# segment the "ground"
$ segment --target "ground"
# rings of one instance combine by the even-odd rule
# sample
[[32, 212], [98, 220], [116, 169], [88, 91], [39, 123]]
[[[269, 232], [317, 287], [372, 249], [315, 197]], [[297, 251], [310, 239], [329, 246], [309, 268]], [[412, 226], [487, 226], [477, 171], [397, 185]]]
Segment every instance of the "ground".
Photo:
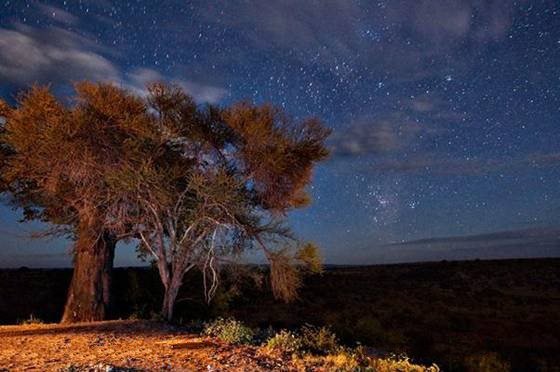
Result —
[[[417, 363], [425, 365], [435, 363], [445, 371], [468, 371], [476, 361], [497, 360], [511, 365], [512, 372], [539, 371], [559, 371], [560, 357], [560, 258], [548, 259], [442, 262], [354, 267], [327, 267], [324, 273], [305, 278], [297, 301], [287, 304], [274, 300], [268, 285], [258, 286], [255, 278], [266, 278], [267, 273], [256, 267], [245, 270], [249, 275], [242, 278], [225, 270], [218, 292], [211, 303], [207, 304], [203, 294], [201, 273], [193, 271], [188, 273], [178, 297], [175, 312], [177, 322], [210, 321], [218, 317], [232, 317], [256, 329], [298, 329], [305, 324], [330, 327], [344, 345], [355, 346], [357, 342], [377, 350], [408, 355]], [[32, 318], [48, 322], [58, 322], [63, 311], [72, 274], [72, 269], [20, 269], [0, 269], [0, 324], [17, 324]], [[112, 318], [145, 319], [160, 311], [163, 294], [158, 271], [151, 268], [118, 268], [114, 270]], [[0, 333], [0, 350], [5, 341]]]
[[72, 371], [107, 370], [106, 366], [145, 371], [162, 370], [185, 371], [242, 371], [293, 370], [289, 362], [263, 355], [255, 347], [226, 345], [214, 340], [191, 334], [183, 330], [160, 323], [144, 321], [110, 321], [94, 323], [83, 323], [70, 325], [40, 324], [13, 326], [0, 326], [0, 371]]

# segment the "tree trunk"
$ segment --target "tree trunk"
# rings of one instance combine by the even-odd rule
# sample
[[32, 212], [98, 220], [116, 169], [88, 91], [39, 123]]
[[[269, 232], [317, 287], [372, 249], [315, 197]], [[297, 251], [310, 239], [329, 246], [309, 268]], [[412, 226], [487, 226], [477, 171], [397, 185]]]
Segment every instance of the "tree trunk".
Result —
[[175, 302], [180, 288], [182, 283], [182, 275], [180, 277], [173, 272], [172, 279], [167, 287], [165, 285], [164, 301], [163, 299], [162, 313], [163, 317], [168, 321], [172, 320]]
[[97, 321], [105, 320], [110, 302], [110, 289], [116, 239], [108, 233], [102, 233], [100, 237], [86, 238], [92, 234], [84, 233], [76, 243], [74, 269], [73, 275], [63, 316], [61, 322], [66, 323]]

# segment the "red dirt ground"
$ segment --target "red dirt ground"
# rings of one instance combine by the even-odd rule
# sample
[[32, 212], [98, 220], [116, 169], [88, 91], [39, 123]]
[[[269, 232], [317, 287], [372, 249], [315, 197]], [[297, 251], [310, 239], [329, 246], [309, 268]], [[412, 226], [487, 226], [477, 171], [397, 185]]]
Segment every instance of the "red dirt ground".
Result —
[[0, 371], [116, 371], [128, 369], [146, 371], [265, 371], [274, 370], [291, 371], [295, 369], [289, 361], [285, 361], [261, 354], [257, 348], [248, 346], [233, 346], [222, 344], [215, 340], [200, 337], [161, 323], [142, 321], [109, 321], [96, 323], [84, 323], [68, 325], [51, 324], [47, 325], [0, 326]]

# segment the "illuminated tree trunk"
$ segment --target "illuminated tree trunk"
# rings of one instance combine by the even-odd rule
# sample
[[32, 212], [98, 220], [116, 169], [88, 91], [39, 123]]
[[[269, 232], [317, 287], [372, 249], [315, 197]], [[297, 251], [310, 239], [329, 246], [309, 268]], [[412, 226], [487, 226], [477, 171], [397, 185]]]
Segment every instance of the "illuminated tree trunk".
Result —
[[116, 239], [108, 233], [103, 233], [99, 236], [94, 238], [81, 236], [76, 243], [74, 269], [73, 275], [63, 316], [61, 322], [66, 323], [97, 321], [105, 320], [110, 302], [110, 289]]
[[173, 272], [171, 276], [170, 280], [168, 280], [168, 284], [164, 284], [165, 290], [163, 303], [162, 308], [162, 314], [164, 318], [168, 321], [172, 321], [174, 311], [174, 307], [180, 287], [181, 287], [184, 275], [187, 270], [182, 269], [178, 272]]
[[162, 314], [167, 321], [171, 321], [173, 317], [174, 306], [180, 286], [180, 284], [175, 284], [171, 283], [170, 287], [165, 291], [163, 304], [162, 309]]

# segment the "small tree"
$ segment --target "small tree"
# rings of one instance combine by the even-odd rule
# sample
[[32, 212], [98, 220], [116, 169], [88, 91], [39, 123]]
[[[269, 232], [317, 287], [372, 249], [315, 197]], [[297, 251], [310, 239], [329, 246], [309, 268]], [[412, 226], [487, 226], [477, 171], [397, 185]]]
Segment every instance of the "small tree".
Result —
[[[175, 301], [185, 273], [197, 265], [203, 272], [206, 297], [210, 298], [216, 289], [219, 265], [229, 256], [238, 254], [255, 245], [263, 250], [271, 265], [272, 288], [276, 296], [288, 301], [294, 297], [299, 283], [294, 257], [290, 257], [283, 243], [292, 235], [278, 220], [290, 209], [304, 206], [309, 200], [304, 189], [309, 182], [313, 165], [328, 154], [323, 142], [329, 133], [316, 119], [295, 123], [278, 109], [267, 105], [259, 107], [244, 103], [222, 110], [212, 107], [197, 109], [190, 98], [179, 88], [156, 84], [150, 87], [148, 101], [169, 152], [156, 154], [147, 161], [141, 171], [134, 173], [136, 187], [134, 197], [143, 212], [135, 225], [142, 242], [140, 248], [155, 258], [165, 290], [163, 313], [166, 318], [171, 319]], [[306, 262], [314, 251], [308, 247], [306, 254], [300, 257]]]

